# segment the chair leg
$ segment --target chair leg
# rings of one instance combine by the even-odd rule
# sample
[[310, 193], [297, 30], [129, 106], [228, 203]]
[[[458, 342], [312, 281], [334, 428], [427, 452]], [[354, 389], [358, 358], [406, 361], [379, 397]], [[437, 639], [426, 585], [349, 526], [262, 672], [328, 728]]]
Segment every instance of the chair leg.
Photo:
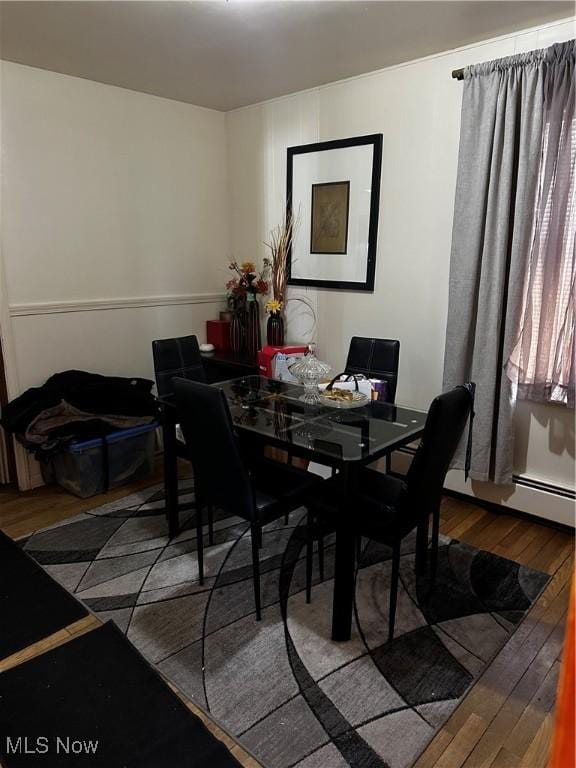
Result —
[[392, 640], [394, 635], [395, 617], [396, 610], [399, 579], [400, 555], [400, 541], [396, 541], [393, 546], [392, 571], [391, 575], [390, 592], [389, 619], [389, 628], [388, 641]]
[[289, 521], [289, 511], [286, 511], [284, 517], [284, 525], [288, 525]]
[[166, 511], [169, 534], [169, 539], [173, 538], [179, 534], [179, 507], [178, 470], [176, 448], [176, 441], [175, 424], [165, 418], [163, 426], [164, 462], [164, 482]]
[[321, 581], [325, 580], [324, 579], [324, 541], [323, 536], [320, 535], [318, 539], [318, 550], [319, 572]]
[[429, 523], [427, 516], [426, 519], [422, 520], [418, 526], [417, 531], [415, 568], [417, 576], [422, 575], [426, 572], [427, 568], [428, 531]]
[[202, 506], [199, 502], [196, 511], [196, 522], [197, 544], [198, 565], [199, 571], [199, 581], [200, 585], [204, 585], [204, 573], [203, 550], [204, 546], [203, 539], [203, 523]]
[[211, 503], [208, 507], [208, 540], [210, 545], [214, 545], [214, 508]]
[[256, 523], [257, 524], [254, 524], [256, 531], [256, 537], [258, 549], [261, 549], [263, 545], [262, 530], [262, 529], [261, 525]]
[[434, 584], [436, 575], [438, 555], [439, 537], [439, 523], [440, 517], [439, 508], [434, 511], [432, 518], [432, 531], [431, 554], [430, 584], [431, 588]]
[[392, 471], [392, 467], [391, 460], [392, 458], [391, 453], [387, 453], [389, 454], [386, 454], [385, 462], [386, 470], [386, 474], [390, 475]]
[[256, 614], [256, 620], [261, 621], [261, 605], [260, 582], [259, 553], [259, 548], [258, 541], [261, 536], [261, 529], [259, 525], [252, 522], [251, 529], [252, 565], [253, 567], [253, 578], [254, 594]]
[[313, 568], [313, 529], [312, 516], [308, 512], [306, 530], [306, 603], [310, 603], [311, 601], [312, 574]]

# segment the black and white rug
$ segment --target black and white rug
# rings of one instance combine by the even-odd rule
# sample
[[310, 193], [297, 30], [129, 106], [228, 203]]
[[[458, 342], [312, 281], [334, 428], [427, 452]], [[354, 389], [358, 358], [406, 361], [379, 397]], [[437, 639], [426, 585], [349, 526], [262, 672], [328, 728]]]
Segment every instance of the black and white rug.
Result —
[[[162, 490], [158, 485], [36, 533], [24, 542], [25, 550], [102, 619], [111, 618], [150, 662], [233, 733], [269, 768], [386, 768], [408, 768], [416, 759], [496, 653], [505, 644], [550, 577], [452, 539], [442, 537], [436, 586], [430, 597], [425, 583], [415, 582], [413, 540], [406, 540], [403, 550], [395, 639], [386, 643], [390, 568], [388, 549], [366, 541], [357, 578], [353, 637], [348, 643], [335, 643], [330, 640], [333, 542], [327, 541], [325, 580], [321, 583], [316, 571], [311, 605], [304, 602], [303, 509], [292, 514], [288, 526], [279, 521], [264, 528], [262, 556], [263, 617], [259, 624], [254, 618], [249, 527], [244, 521], [229, 517], [216, 520], [214, 545], [205, 549], [205, 585], [199, 586], [193, 513], [184, 516], [184, 531], [170, 542], [167, 537]], [[183, 498], [192, 498], [190, 480]]]

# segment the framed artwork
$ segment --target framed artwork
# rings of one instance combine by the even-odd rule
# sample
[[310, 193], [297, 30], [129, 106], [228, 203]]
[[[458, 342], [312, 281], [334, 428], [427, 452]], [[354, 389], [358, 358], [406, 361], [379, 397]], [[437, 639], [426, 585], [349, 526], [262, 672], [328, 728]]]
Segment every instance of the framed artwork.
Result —
[[287, 214], [293, 216], [295, 223], [292, 246], [288, 255], [288, 283], [292, 285], [374, 291], [383, 135], [373, 135], [311, 144], [288, 148], [287, 163]]
[[311, 224], [310, 253], [327, 253], [346, 254], [347, 250], [349, 203], [350, 182], [346, 181], [312, 184]]

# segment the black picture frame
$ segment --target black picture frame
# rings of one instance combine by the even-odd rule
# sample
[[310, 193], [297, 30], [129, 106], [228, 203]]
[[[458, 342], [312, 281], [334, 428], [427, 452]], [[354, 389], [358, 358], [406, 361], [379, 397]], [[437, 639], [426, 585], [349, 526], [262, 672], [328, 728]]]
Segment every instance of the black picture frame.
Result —
[[[368, 231], [368, 241], [365, 277], [363, 281], [331, 280], [292, 277], [292, 248], [289, 249], [287, 262], [288, 280], [289, 285], [339, 290], [349, 290], [369, 292], [374, 292], [377, 246], [383, 138], [383, 134], [372, 134], [363, 136], [320, 142], [287, 148], [287, 185], [286, 210], [287, 216], [292, 216], [293, 186], [293, 160], [296, 155], [338, 149], [343, 149], [360, 146], [373, 145], [371, 183], [371, 192]], [[341, 177], [335, 178], [334, 183], [341, 182]]]

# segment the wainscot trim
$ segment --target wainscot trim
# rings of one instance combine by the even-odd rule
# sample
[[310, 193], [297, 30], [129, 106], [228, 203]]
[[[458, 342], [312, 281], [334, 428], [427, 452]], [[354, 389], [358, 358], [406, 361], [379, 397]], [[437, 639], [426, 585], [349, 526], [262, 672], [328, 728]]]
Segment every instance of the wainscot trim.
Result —
[[10, 317], [31, 316], [77, 312], [97, 311], [185, 305], [212, 303], [219, 303], [225, 301], [225, 293], [203, 293], [193, 294], [120, 298], [89, 300], [82, 300], [66, 302], [62, 301], [54, 302], [9, 305]]

